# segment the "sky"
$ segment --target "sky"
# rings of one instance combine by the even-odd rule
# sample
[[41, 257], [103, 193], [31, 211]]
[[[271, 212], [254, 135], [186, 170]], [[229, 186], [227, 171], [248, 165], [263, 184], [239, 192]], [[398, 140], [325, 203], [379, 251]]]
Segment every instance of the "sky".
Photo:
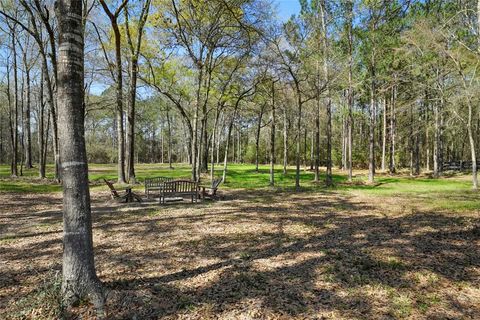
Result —
[[[278, 14], [280, 19], [284, 21], [288, 20], [293, 14], [298, 14], [300, 11], [300, 5], [299, 0], [272, 0], [274, 6], [276, 6]], [[92, 94], [99, 95], [109, 86], [105, 84], [95, 83], [92, 85], [91, 92]]]
[[294, 14], [298, 14], [300, 11], [300, 7], [299, 0], [273, 0], [273, 3], [277, 5], [278, 7], [279, 18], [283, 20], [287, 20], [290, 16]]

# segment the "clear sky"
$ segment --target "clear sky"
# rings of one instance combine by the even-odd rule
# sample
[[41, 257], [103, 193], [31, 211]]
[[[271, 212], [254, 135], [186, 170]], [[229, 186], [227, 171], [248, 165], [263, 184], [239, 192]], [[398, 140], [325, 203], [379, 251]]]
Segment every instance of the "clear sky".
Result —
[[292, 14], [298, 14], [300, 11], [300, 7], [299, 0], [273, 0], [273, 2], [278, 8], [279, 17], [283, 20], [287, 20]]

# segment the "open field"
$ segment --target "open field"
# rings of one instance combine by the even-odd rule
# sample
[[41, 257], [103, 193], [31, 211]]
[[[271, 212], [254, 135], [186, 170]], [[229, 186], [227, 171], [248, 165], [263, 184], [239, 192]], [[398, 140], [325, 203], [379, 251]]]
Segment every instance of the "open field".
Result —
[[[480, 223], [480, 195], [471, 191], [469, 177], [460, 175], [434, 180], [425, 176], [414, 179], [407, 176], [379, 176], [375, 186], [364, 185], [364, 172], [357, 172], [354, 184], [347, 184], [343, 173], [335, 171], [335, 187], [327, 189], [310, 183], [313, 176], [310, 172], [302, 172], [304, 191], [297, 193], [291, 191], [294, 179], [293, 171], [284, 177], [279, 169], [277, 176], [278, 188], [268, 188], [268, 168], [263, 166], [258, 175], [250, 165], [232, 165], [225, 186], [221, 187], [222, 201], [206, 201], [193, 206], [188, 202], [159, 206], [155, 201], [138, 204], [119, 204], [108, 201], [108, 191], [98, 180], [115, 178], [115, 167], [111, 165], [92, 165], [89, 172], [92, 185], [95, 257], [98, 275], [110, 290], [108, 302], [108, 317], [114, 319], [353, 319], [480, 319], [480, 237], [472, 231], [474, 225]], [[0, 167], [0, 314], [13, 318], [51, 319], [59, 317], [59, 274], [61, 270], [62, 230], [61, 195], [57, 184], [36, 180], [34, 172], [28, 172], [29, 177], [13, 180], [8, 177], [8, 167]], [[189, 167], [177, 165], [175, 171], [160, 165], [140, 165], [136, 173], [140, 181], [148, 175], [188, 177]], [[93, 307], [82, 303], [66, 317], [82, 316], [86, 318], [93, 315]]]

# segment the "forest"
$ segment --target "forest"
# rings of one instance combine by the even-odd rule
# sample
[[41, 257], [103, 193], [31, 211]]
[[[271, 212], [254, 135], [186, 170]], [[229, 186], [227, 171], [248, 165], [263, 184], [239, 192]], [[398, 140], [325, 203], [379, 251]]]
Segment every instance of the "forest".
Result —
[[477, 174], [480, 133], [480, 1], [461, 0], [0, 0], [0, 265], [0, 312], [12, 319], [106, 318], [114, 319], [479, 319], [480, 315], [480, 203]]

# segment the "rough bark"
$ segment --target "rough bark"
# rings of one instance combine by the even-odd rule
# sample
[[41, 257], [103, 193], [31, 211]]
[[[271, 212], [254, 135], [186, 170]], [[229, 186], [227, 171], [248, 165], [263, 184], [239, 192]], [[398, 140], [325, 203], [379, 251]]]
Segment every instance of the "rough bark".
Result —
[[102, 285], [96, 275], [94, 261], [89, 187], [88, 182], [88, 169], [84, 135], [85, 131], [84, 126], [84, 47], [82, 27], [82, 2], [74, 0], [58, 0], [55, 6], [58, 19], [59, 39], [58, 98], [59, 135], [61, 171], [63, 190], [63, 209], [64, 213], [63, 232], [63, 269], [62, 285], [63, 301], [67, 306], [87, 298], [93, 302], [101, 313], [104, 303], [104, 293]]
[[275, 161], [275, 139], [276, 121], [275, 88], [275, 81], [272, 81], [271, 93], [272, 95], [271, 123], [270, 142], [270, 186], [274, 187], [275, 183], [274, 171]]

